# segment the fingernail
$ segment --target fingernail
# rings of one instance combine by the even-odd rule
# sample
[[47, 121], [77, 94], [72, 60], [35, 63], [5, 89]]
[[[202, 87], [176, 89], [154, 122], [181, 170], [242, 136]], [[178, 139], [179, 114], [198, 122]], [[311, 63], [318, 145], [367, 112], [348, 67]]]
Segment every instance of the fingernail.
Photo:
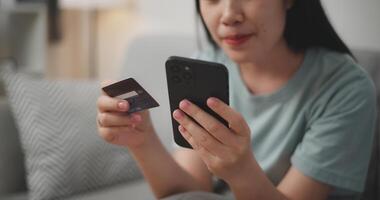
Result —
[[208, 104], [211, 106], [216, 106], [218, 103], [217, 99], [212, 97], [208, 99]]
[[183, 133], [184, 131], [184, 127], [181, 125], [178, 126], [179, 131]]
[[123, 101], [120, 101], [118, 104], [118, 108], [121, 110], [126, 110], [128, 106], [127, 103], [128, 102]]
[[186, 100], [182, 100], [180, 103], [180, 107], [183, 108], [188, 108], [186, 107], [190, 106], [190, 102], [189, 101], [185, 99]]
[[183, 117], [183, 115], [181, 111], [177, 110], [175, 110], [173, 114], [173, 116], [177, 119], [179, 119]]

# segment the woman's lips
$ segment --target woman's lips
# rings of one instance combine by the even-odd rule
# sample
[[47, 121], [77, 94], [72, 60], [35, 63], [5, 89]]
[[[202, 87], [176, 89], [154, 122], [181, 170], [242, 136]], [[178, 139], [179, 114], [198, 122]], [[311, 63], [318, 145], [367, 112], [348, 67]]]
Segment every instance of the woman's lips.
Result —
[[252, 34], [246, 34], [244, 35], [240, 35], [230, 36], [223, 38], [223, 41], [229, 45], [233, 46], [237, 46], [241, 45], [251, 38]]

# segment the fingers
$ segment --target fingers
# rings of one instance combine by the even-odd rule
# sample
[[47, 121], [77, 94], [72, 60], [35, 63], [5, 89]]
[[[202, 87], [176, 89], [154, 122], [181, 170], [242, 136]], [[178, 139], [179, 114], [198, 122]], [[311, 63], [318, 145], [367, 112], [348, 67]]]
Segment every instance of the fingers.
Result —
[[[99, 111], [104, 112], [115, 112], [119, 111], [120, 112], [124, 112], [128, 111], [129, 107], [129, 105], [128, 101], [121, 99], [113, 98], [109, 96], [102, 90], [102, 94], [98, 99], [97, 104]], [[103, 88], [115, 82], [111, 80], [110, 80], [106, 80], [101, 83], [101, 87]]]
[[188, 142], [194, 150], [197, 150], [199, 147], [197, 143], [188, 131], [181, 125], [179, 125], [178, 128], [179, 131], [186, 140], [187, 142], [188, 140]]
[[124, 135], [129, 134], [133, 134], [137, 131], [130, 127], [111, 127], [113, 128], [107, 127], [100, 127], [99, 130], [99, 134], [104, 140], [108, 142], [113, 143], [117, 142], [121, 137], [127, 137]]
[[221, 156], [225, 153], [227, 152], [226, 146], [222, 145], [218, 140], [208, 133], [201, 127], [197, 124], [184, 113], [180, 110], [176, 110], [175, 112], [174, 110], [173, 116], [184, 129], [182, 130], [186, 130], [185, 134], [188, 133], [189, 143], [193, 143], [194, 147], [192, 148], [197, 149], [201, 146], [203, 147], [201, 148], [206, 148], [209, 152], [216, 156]]
[[101, 95], [98, 99], [97, 104], [97, 106], [100, 112], [124, 112], [128, 111], [129, 107], [128, 101], [114, 98], [105, 95]]
[[198, 151], [199, 154], [202, 158], [202, 160], [207, 161], [211, 161], [217, 158], [211, 154], [206, 148], [201, 145], [198, 145], [197, 142], [187, 130], [181, 125], [178, 128], [183, 137], [186, 139], [193, 148], [194, 150]]
[[207, 100], [207, 105], [216, 113], [228, 122], [230, 127], [233, 131], [239, 135], [246, 136], [250, 134], [250, 130], [247, 124], [241, 114], [232, 109], [232, 108], [217, 98], [212, 97]]
[[234, 137], [231, 133], [230, 130], [215, 118], [206, 112], [204, 111], [194, 104], [187, 100], [183, 100], [179, 105], [180, 109], [190, 116], [196, 121], [219, 141], [224, 144], [229, 145], [234, 141]]
[[98, 122], [99, 126], [106, 127], [128, 126], [134, 126], [142, 121], [142, 116], [138, 114], [135, 113], [131, 115], [127, 115], [118, 113], [104, 112], [106, 113], [98, 113]]

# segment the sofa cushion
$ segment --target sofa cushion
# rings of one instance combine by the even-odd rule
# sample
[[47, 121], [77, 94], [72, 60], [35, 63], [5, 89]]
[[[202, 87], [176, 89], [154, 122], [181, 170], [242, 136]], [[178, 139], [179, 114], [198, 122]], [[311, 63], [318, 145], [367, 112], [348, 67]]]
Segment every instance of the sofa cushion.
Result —
[[0, 128], [1, 126], [0, 135], [0, 196], [0, 200], [5, 195], [23, 191], [26, 191], [25, 172], [24, 164], [23, 160], [24, 157], [22, 153], [19, 138], [14, 120], [10, 110], [9, 105], [5, 98], [0, 98]]
[[28, 186], [30, 199], [54, 199], [68, 196], [132, 180], [141, 176], [135, 163], [126, 149], [109, 144], [102, 140], [98, 135], [96, 127], [96, 99], [100, 93], [99, 84], [94, 81], [52, 81], [33, 78], [27, 75], [13, 72], [8, 69], [2, 69], [0, 75], [4, 81], [8, 98], [19, 130], [22, 148], [25, 154]]

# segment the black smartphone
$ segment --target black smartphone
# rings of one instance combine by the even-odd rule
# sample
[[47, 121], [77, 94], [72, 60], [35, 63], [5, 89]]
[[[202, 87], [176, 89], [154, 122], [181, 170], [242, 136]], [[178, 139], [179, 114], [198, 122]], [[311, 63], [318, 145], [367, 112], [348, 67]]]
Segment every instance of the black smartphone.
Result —
[[180, 146], [188, 148], [192, 147], [182, 136], [178, 129], [179, 125], [172, 115], [175, 110], [179, 108], [179, 104], [183, 99], [187, 99], [201, 108], [220, 121], [226, 126], [228, 127], [228, 122], [222, 118], [208, 107], [206, 102], [209, 97], [215, 97], [221, 100], [225, 103], [229, 105], [229, 85], [227, 68], [222, 64], [211, 62], [187, 58], [175, 56], [170, 56], [166, 62], [166, 71], [169, 99], [171, 112], [171, 116], [174, 138], [175, 142]]

